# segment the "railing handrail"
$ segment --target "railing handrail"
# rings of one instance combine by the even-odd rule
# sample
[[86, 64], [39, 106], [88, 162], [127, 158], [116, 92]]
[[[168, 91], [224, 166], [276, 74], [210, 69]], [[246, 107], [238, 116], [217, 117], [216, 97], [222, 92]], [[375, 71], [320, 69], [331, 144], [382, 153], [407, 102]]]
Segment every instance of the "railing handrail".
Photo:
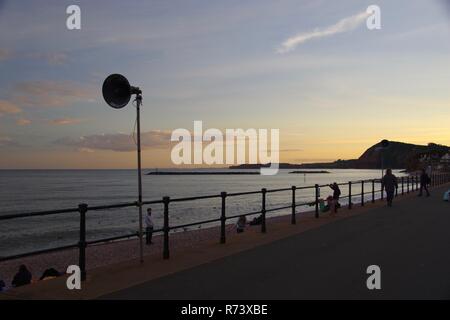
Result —
[[[19, 213], [5, 214], [7, 215], [0, 215], [0, 221], [37, 216], [40, 216], [69, 213], [79, 213], [78, 207], [72, 207], [74, 208], [69, 208], [53, 210], [47, 210]], [[89, 206], [89, 211], [95, 211], [109, 209], [114, 209], [128, 207], [137, 207], [139, 202], [135, 201], [133, 202], [129, 202], [110, 204], [93, 206]], [[197, 196], [176, 198], [170, 198], [169, 202], [183, 202], [216, 198], [220, 198], [222, 194], [218, 194]], [[258, 190], [254, 191], [248, 191], [227, 193], [227, 197], [231, 197], [255, 194], [261, 194], [262, 190]], [[274, 193], [278, 192], [291, 191], [292, 187], [287, 188], [267, 189], [266, 193]], [[163, 204], [164, 200], [152, 200], [148, 201], [143, 201], [140, 205]], [[374, 181], [379, 183], [382, 179], [368, 179], [364, 180], [360, 180], [350, 181], [353, 183], [369, 182]], [[295, 186], [296, 190], [314, 189], [315, 185], [310, 186]], [[329, 184], [324, 184], [322, 185], [317, 185], [321, 188], [329, 186]], [[338, 183], [339, 186], [347, 185], [348, 181], [344, 183]]]

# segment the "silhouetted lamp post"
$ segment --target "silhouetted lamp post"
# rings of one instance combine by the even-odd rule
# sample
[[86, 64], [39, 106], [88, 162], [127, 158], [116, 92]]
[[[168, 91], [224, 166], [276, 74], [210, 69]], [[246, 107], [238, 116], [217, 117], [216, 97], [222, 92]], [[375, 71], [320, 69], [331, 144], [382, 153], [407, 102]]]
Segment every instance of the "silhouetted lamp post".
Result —
[[129, 102], [132, 95], [135, 95], [137, 117], [136, 121], [137, 125], [137, 154], [138, 176], [138, 197], [139, 219], [139, 230], [140, 252], [140, 261], [143, 262], [143, 241], [142, 192], [141, 163], [140, 122], [140, 108], [142, 101], [142, 91], [137, 87], [131, 86], [128, 81], [123, 75], [117, 74], [112, 74], [106, 78], [103, 84], [102, 91], [104, 99], [109, 106], [116, 109], [120, 109], [126, 106]]
[[381, 141], [381, 146], [377, 149], [380, 150], [381, 164], [381, 176], [383, 179], [384, 173], [384, 154], [385, 150], [389, 147], [389, 141], [385, 139]]

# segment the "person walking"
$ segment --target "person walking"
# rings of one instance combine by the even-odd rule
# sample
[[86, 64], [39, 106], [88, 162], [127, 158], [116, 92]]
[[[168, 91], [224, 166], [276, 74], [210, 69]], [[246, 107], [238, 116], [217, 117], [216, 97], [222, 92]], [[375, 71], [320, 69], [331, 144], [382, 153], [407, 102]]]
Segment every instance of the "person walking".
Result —
[[392, 204], [395, 193], [395, 190], [398, 189], [398, 185], [396, 176], [392, 174], [392, 170], [387, 168], [386, 173], [382, 179], [382, 193], [384, 189], [386, 192], [387, 203], [389, 207], [392, 207]]
[[148, 245], [152, 244], [152, 237], [153, 233], [154, 225], [151, 215], [152, 214], [152, 210], [153, 209], [149, 208], [147, 210], [147, 216], [145, 217], [146, 231], [146, 244]]
[[430, 185], [431, 180], [427, 173], [425, 169], [422, 169], [421, 175], [420, 178], [420, 188], [419, 195], [417, 196], [421, 197], [423, 193], [423, 189], [425, 189], [427, 195], [425, 196], [429, 197], [430, 195], [428, 188], [429, 183]]

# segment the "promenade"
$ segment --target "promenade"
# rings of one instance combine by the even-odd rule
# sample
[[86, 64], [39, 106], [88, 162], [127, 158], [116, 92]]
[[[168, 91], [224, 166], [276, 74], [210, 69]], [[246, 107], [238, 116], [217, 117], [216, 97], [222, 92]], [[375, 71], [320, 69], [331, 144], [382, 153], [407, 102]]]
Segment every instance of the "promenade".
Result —
[[[442, 193], [449, 188], [449, 184], [432, 189], [431, 198], [418, 198], [416, 192], [397, 197], [393, 208], [388, 208], [380, 200], [373, 204], [367, 203], [365, 207], [355, 206], [351, 211], [343, 207], [335, 218], [325, 214], [316, 220], [312, 214], [302, 214], [295, 225], [289, 224], [289, 217], [268, 221], [266, 234], [260, 233], [260, 228], [250, 228], [245, 233], [231, 236], [224, 245], [216, 241], [208, 241], [198, 246], [173, 252], [170, 261], [148, 257], [142, 265], [133, 260], [93, 269], [81, 290], [66, 290], [64, 277], [12, 290], [2, 297], [18, 299], [195, 299], [369, 299], [450, 298], [450, 240], [450, 204], [442, 201]], [[366, 286], [366, 267], [376, 264], [381, 268], [381, 290], [369, 291]]]
[[[450, 299], [450, 204], [442, 201], [442, 194], [445, 188], [434, 189], [431, 198], [412, 198], [397, 202], [393, 208], [381, 207], [374, 208], [362, 214], [339, 220], [309, 231], [181, 272], [104, 296], [104, 298], [137, 299], [353, 299]], [[366, 286], [366, 267], [375, 264], [381, 267], [381, 290], [368, 290]]]

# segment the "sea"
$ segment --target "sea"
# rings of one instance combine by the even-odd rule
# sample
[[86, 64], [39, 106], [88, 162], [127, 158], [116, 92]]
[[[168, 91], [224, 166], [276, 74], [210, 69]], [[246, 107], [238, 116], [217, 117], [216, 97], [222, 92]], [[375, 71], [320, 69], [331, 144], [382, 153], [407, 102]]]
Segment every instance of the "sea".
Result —
[[[32, 212], [48, 210], [75, 208], [82, 202], [92, 206], [137, 201], [137, 170], [0, 170], [0, 215]], [[350, 170], [326, 169], [328, 173], [291, 174], [291, 170], [281, 169], [278, 174], [273, 176], [253, 175], [146, 175], [150, 170], [143, 170], [143, 201], [158, 200], [165, 196], [176, 198], [219, 194], [223, 191], [233, 193], [271, 189], [288, 188], [294, 185], [298, 187], [371, 179], [381, 178], [381, 170]], [[0, 257], [8, 256], [36, 250], [77, 243], [79, 236], [79, 213], [66, 213], [57, 215], [30, 217], [1, 221], [0, 244]], [[123, 208], [87, 212], [87, 240], [93, 240], [138, 232], [139, 220], [137, 207]], [[170, 203], [169, 212], [170, 225], [176, 227], [186, 224], [220, 217], [221, 209], [221, 198], [214, 198], [185, 202]], [[230, 216], [261, 210], [261, 194], [227, 197], [226, 214]], [[291, 192], [267, 193], [267, 209], [291, 205], [292, 199]], [[296, 191], [296, 203], [314, 202], [314, 188]], [[163, 224], [163, 204], [151, 205], [156, 229], [161, 228]], [[353, 202], [360, 202], [361, 183], [352, 186]], [[186, 228], [177, 228], [172, 232], [183, 232], [196, 228], [208, 228], [216, 223], [210, 223]], [[267, 217], [290, 214], [291, 209], [268, 212]], [[330, 188], [323, 186], [320, 190], [320, 197], [325, 198], [332, 193]], [[312, 207], [307, 205], [298, 208], [298, 212], [311, 211]], [[195, 169], [199, 171], [229, 171], [229, 169]], [[347, 186], [341, 186], [342, 195], [346, 195], [348, 191]], [[366, 192], [371, 190], [371, 185], [366, 184]], [[159, 169], [159, 171], [174, 171], [174, 169]], [[396, 171], [393, 173], [400, 177], [402, 173]], [[365, 199], [370, 200], [372, 195], [368, 194]], [[348, 201], [343, 198], [342, 205]], [[230, 219], [226, 223], [235, 223]]]

